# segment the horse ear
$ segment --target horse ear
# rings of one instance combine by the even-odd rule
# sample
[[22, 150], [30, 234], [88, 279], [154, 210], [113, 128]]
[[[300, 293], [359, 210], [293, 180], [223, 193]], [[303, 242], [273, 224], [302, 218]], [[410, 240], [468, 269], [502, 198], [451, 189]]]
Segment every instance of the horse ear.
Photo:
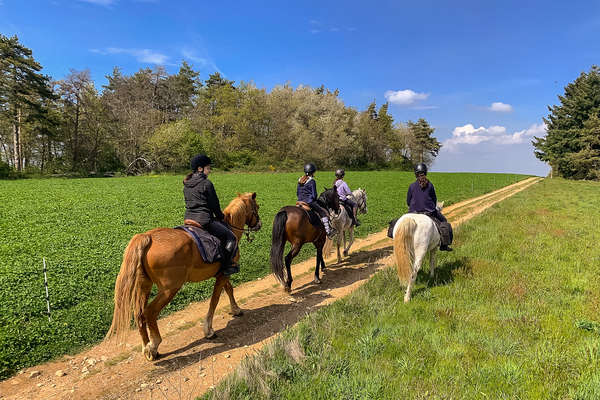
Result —
[[237, 193], [237, 197], [241, 197], [241, 194], [239, 192], [235, 192]]
[[256, 192], [253, 192], [252, 195], [252, 199], [256, 199]]

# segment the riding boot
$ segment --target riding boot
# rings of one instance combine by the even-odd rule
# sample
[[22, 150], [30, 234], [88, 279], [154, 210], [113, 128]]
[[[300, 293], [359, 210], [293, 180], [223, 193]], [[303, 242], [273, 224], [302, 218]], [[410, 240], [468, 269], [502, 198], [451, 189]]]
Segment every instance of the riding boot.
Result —
[[352, 214], [353, 224], [357, 227], [361, 225], [360, 221], [357, 219], [356, 214], [357, 214], [355, 209], [354, 209]]
[[234, 241], [228, 241], [225, 245], [223, 249], [223, 258], [221, 264], [221, 269], [224, 275], [227, 276], [237, 273], [240, 271], [239, 265], [237, 261], [235, 256], [237, 251], [237, 243]]
[[446, 251], [450, 252], [454, 250], [453, 249], [447, 245], [446, 244], [442, 244], [440, 247], [440, 251]]
[[336, 235], [337, 231], [332, 227], [330, 227], [329, 220], [327, 217], [322, 217], [321, 220], [325, 228], [326, 233], [329, 238], [332, 239]]

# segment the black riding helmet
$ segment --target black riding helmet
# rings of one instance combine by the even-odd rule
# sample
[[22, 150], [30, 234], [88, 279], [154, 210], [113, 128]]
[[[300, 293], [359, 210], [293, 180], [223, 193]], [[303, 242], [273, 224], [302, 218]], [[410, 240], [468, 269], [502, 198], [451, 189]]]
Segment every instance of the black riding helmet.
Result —
[[304, 167], [304, 171], [306, 175], [308, 175], [312, 173], [316, 172], [316, 168], [315, 164], [311, 163], [307, 163]]
[[191, 159], [190, 164], [192, 171], [196, 172], [199, 168], [203, 168], [207, 166], [207, 165], [211, 165], [212, 163], [210, 158], [204, 154], [198, 154]]
[[344, 177], [345, 175], [345, 170], [343, 169], [337, 169], [335, 172], [335, 176], [340, 179]]
[[417, 164], [414, 169], [415, 175], [416, 176], [417, 176], [422, 173], [426, 175], [427, 175], [427, 166], [423, 163], [419, 163], [421, 164]]

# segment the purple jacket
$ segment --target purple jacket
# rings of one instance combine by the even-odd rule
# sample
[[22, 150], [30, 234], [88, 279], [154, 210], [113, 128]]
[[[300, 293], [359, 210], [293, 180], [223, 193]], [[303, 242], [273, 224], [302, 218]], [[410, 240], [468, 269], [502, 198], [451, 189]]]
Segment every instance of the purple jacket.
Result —
[[352, 195], [352, 193], [348, 186], [346, 182], [341, 179], [340, 179], [335, 182], [336, 190], [340, 200], [341, 200], [345, 201], [348, 195]]
[[437, 200], [434, 185], [430, 182], [428, 182], [427, 186], [422, 190], [417, 180], [409, 186], [407, 194], [407, 204], [409, 207], [409, 212], [432, 212], [436, 210]]

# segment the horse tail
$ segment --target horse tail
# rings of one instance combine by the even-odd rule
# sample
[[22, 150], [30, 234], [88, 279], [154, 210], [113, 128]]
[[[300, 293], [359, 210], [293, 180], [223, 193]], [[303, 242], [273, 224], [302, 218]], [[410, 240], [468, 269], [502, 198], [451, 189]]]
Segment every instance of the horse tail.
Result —
[[124, 253], [122, 265], [116, 280], [115, 287], [114, 303], [115, 303], [112, 323], [104, 339], [107, 340], [114, 336], [122, 337], [129, 327], [131, 320], [131, 313], [133, 313], [136, 324], [142, 316], [145, 305], [145, 298], [142, 293], [139, 281], [146, 273], [143, 268], [142, 260], [152, 240], [150, 235], [144, 233], [140, 234], [136, 234], [130, 241]]
[[287, 220], [287, 212], [283, 210], [277, 213], [274, 219], [272, 233], [272, 243], [270, 255], [271, 270], [274, 275], [281, 284], [285, 287], [283, 256], [284, 249], [286, 240], [285, 235], [285, 228]]
[[394, 252], [396, 257], [397, 271], [400, 281], [407, 285], [411, 279], [412, 271], [412, 262], [414, 259], [413, 236], [417, 226], [416, 222], [411, 218], [405, 218], [400, 223], [396, 232], [395, 232], [393, 241], [394, 245]]
[[329, 256], [333, 249], [333, 240], [326, 238], [326, 239], [322, 252], [323, 256], [325, 257]]

